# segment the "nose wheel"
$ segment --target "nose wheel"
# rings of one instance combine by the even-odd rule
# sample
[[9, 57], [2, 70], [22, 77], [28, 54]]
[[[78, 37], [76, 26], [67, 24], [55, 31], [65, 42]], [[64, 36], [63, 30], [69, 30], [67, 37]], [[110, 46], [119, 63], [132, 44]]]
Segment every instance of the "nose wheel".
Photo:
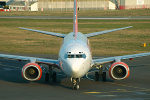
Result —
[[79, 88], [79, 78], [72, 78], [73, 88], [73, 89], [78, 90]]

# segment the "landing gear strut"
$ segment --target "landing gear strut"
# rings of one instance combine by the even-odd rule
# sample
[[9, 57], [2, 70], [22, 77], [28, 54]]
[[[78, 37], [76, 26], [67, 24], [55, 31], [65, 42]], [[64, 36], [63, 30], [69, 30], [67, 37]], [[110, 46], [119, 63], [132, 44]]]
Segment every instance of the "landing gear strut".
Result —
[[79, 88], [79, 83], [80, 79], [78, 78], [73, 78], [71, 79], [73, 84], [73, 89], [78, 90]]
[[56, 79], [56, 72], [52, 72], [52, 68], [53, 67], [49, 66], [49, 73], [48, 71], [45, 75], [45, 82], [49, 82], [49, 80], [51, 77], [53, 82], [54, 82], [58, 81]]
[[102, 66], [98, 66], [97, 68], [99, 69], [99, 72], [95, 72], [95, 81], [99, 81], [99, 78], [102, 78], [102, 81], [105, 82], [106, 80], [106, 72], [104, 71], [103, 70]]

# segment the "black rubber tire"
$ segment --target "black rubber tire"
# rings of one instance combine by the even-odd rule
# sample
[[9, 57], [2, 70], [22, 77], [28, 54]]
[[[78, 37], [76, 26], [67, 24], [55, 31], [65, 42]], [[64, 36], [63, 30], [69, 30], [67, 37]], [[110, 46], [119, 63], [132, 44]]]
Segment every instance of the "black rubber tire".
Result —
[[102, 77], [102, 81], [105, 82], [106, 82], [106, 72], [103, 72]]
[[78, 84], [75, 86], [75, 90], [79, 90], [79, 86]]
[[46, 73], [45, 76], [45, 82], [49, 82], [49, 73]]
[[95, 72], [95, 81], [99, 81], [99, 73], [97, 72]]
[[73, 84], [73, 89], [75, 90], [79, 90], [79, 84]]
[[56, 77], [57, 79], [56, 74], [56, 72], [53, 72], [52, 78], [53, 82], [56, 82], [57, 81]]

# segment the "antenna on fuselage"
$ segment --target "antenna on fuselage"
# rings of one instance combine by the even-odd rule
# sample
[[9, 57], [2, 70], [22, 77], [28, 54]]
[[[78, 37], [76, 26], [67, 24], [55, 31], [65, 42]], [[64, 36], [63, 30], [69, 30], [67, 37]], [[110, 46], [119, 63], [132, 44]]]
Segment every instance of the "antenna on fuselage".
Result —
[[75, 39], [76, 39], [78, 31], [78, 25], [77, 12], [77, 0], [74, 0], [74, 10], [73, 23], [73, 31], [75, 35], [74, 34]]

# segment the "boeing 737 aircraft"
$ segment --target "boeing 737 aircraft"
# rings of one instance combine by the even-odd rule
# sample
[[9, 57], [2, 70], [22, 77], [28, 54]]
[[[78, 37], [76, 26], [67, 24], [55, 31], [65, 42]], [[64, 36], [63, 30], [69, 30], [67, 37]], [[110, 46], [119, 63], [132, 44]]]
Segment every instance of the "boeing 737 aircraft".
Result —
[[70, 34], [65, 34], [50, 32], [38, 30], [24, 28], [20, 27], [20, 29], [28, 30], [31, 31], [59, 37], [63, 38], [63, 43], [60, 49], [59, 54], [58, 60], [40, 58], [12, 55], [0, 54], [0, 57], [5, 58], [12, 59], [29, 61], [30, 62], [23, 66], [22, 70], [22, 74], [23, 78], [30, 81], [34, 81], [39, 80], [42, 76], [42, 69], [40, 65], [41, 64], [45, 64], [49, 66], [49, 72], [45, 73], [45, 80], [47, 83], [51, 77], [54, 82], [56, 81], [56, 72], [52, 72], [52, 67], [55, 67], [61, 70], [64, 74], [70, 78], [73, 84], [73, 89], [79, 89], [79, 84], [80, 78], [87, 74], [90, 69], [95, 68], [95, 67], [99, 69], [99, 72], [95, 72], [95, 81], [98, 81], [100, 77], [104, 81], [106, 81], [106, 72], [102, 69], [104, 69], [101, 65], [105, 63], [111, 63], [111, 65], [108, 70], [109, 70], [109, 74], [112, 79], [119, 80], [125, 79], [129, 77], [130, 72], [129, 68], [127, 64], [121, 61], [123, 59], [131, 59], [137, 57], [150, 56], [150, 51], [149, 53], [145, 53], [129, 55], [112, 57], [105, 58], [99, 59], [92, 59], [92, 56], [89, 44], [88, 38], [91, 37], [107, 33], [125, 29], [133, 27], [131, 26], [109, 30], [98, 32], [91, 33], [87, 34], [83, 34], [79, 32], [78, 31], [77, 9], [77, 0], [74, 0], [74, 9], [73, 28], [73, 32], [69, 33]]

